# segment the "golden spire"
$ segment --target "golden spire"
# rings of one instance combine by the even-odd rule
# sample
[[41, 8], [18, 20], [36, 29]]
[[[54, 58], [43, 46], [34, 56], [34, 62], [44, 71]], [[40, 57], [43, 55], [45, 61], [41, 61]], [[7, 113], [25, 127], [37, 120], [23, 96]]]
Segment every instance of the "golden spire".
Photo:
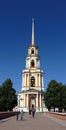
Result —
[[34, 19], [32, 17], [32, 45], [34, 45]]

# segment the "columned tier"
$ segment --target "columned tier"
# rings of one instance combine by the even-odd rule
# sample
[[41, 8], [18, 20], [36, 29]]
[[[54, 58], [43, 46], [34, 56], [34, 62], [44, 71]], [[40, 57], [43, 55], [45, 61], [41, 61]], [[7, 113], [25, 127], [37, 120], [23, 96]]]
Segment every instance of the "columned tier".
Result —
[[19, 101], [18, 102], [19, 110], [22, 109], [24, 109], [28, 112], [32, 107], [33, 105], [35, 107], [36, 111], [40, 112], [39, 111], [41, 110], [42, 104], [42, 98], [41, 91], [29, 90], [27, 91], [23, 91], [19, 93], [18, 97]]

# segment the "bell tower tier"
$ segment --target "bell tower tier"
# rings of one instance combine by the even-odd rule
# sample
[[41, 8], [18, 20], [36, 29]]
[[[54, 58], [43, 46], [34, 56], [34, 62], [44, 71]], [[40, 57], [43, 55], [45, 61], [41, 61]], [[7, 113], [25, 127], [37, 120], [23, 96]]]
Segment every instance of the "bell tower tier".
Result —
[[40, 68], [40, 57], [38, 55], [38, 47], [34, 45], [35, 46], [29, 46], [28, 50], [28, 54], [26, 58], [26, 68], [28, 69], [33, 68], [31, 69], [36, 69]]
[[21, 111], [22, 108], [23, 110], [28, 112], [32, 107], [33, 106], [36, 110], [37, 112], [41, 112], [42, 110], [45, 106], [43, 102], [44, 100], [42, 102], [42, 91], [44, 91], [44, 84], [43, 82], [44, 74], [43, 70], [40, 69], [40, 56], [38, 54], [38, 46], [36, 46], [34, 42], [35, 42], [34, 37], [34, 19], [32, 19], [32, 42], [30, 46], [28, 48], [28, 53], [26, 57], [26, 66], [24, 70], [22, 72], [22, 85], [21, 92], [18, 93], [18, 109]]

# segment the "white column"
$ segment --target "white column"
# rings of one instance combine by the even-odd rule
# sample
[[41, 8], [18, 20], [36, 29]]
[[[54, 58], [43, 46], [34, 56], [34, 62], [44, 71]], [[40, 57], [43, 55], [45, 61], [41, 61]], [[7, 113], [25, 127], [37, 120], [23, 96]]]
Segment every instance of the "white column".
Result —
[[40, 108], [41, 106], [41, 99], [42, 101], [41, 97], [41, 93], [40, 96]]
[[28, 106], [28, 93], [27, 95], [27, 108]]
[[38, 73], [37, 76], [37, 88], [39, 86], [38, 79]]
[[41, 86], [41, 78], [39, 73], [39, 86]]
[[22, 78], [22, 90], [26, 89], [24, 88], [25, 84], [25, 75], [23, 73]]
[[37, 83], [37, 73], [36, 76], [36, 86], [38, 86]]
[[24, 85], [25, 87], [26, 85], [26, 75], [25, 73]]
[[24, 97], [24, 102], [23, 100], [24, 104], [24, 108], [25, 106], [25, 94]]
[[26, 85], [24, 86], [27, 86], [27, 73], [26, 76]]
[[38, 106], [38, 93], [37, 95], [37, 108]]
[[43, 73], [42, 75], [42, 90], [44, 90], [44, 86], [43, 77]]
[[23, 87], [23, 73], [22, 75], [22, 89]]
[[30, 72], [29, 74], [29, 89], [30, 87]]

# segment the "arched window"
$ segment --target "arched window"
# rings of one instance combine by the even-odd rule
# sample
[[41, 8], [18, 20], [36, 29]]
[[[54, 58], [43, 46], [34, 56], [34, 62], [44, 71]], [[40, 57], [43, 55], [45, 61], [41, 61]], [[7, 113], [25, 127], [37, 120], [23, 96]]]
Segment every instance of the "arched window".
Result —
[[34, 49], [32, 47], [31, 54], [34, 54]]
[[32, 60], [31, 63], [31, 67], [34, 67], [34, 60]]
[[33, 75], [31, 78], [31, 87], [35, 87], [35, 79]]

